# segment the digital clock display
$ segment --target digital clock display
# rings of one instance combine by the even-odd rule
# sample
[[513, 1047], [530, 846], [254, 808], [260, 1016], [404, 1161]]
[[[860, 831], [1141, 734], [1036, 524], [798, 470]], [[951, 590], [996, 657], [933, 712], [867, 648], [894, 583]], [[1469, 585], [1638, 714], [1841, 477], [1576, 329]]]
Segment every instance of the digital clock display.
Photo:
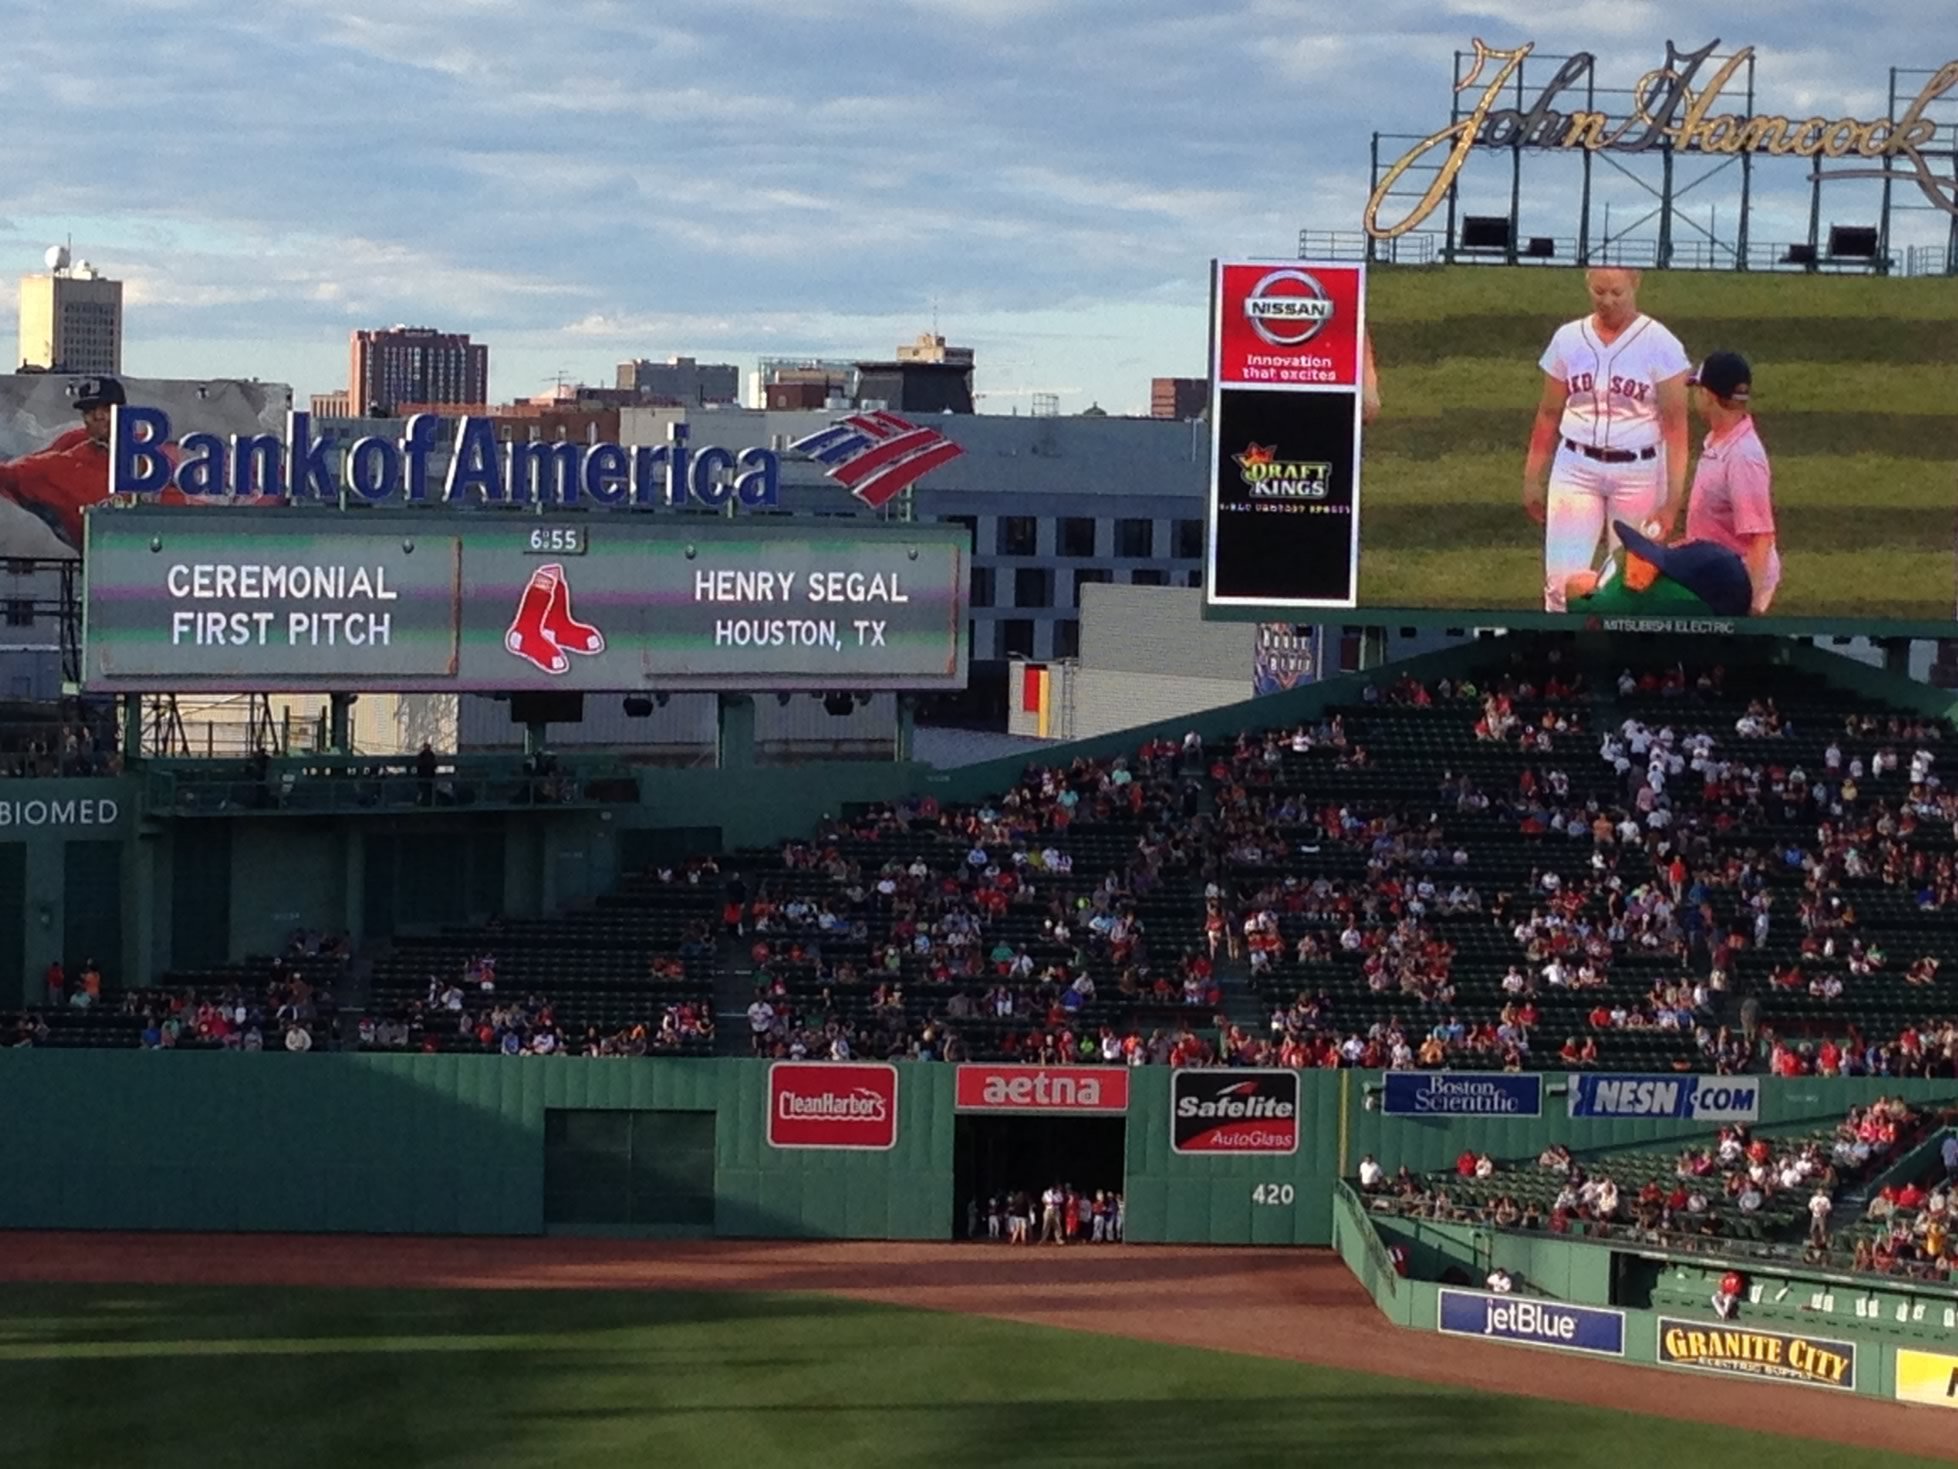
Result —
[[552, 526], [540, 527], [528, 531], [525, 541], [525, 550], [527, 554], [562, 556], [576, 556], [585, 554], [587, 547], [587, 530], [582, 527]]

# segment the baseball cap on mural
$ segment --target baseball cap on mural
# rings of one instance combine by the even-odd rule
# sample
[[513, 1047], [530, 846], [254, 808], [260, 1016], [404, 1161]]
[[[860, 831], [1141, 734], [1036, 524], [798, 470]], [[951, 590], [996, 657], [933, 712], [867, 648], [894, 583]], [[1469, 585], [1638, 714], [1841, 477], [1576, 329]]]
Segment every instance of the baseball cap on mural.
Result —
[[1619, 520], [1613, 525], [1624, 546], [1632, 553], [1653, 564], [1660, 573], [1692, 591], [1717, 615], [1738, 617], [1747, 615], [1752, 602], [1752, 582], [1744, 561], [1736, 552], [1710, 541], [1690, 541], [1667, 547]]
[[1751, 369], [1745, 358], [1737, 352], [1721, 351], [1710, 355], [1688, 379], [1688, 384], [1699, 386], [1723, 400], [1744, 402], [1749, 399], [1751, 388]]
[[102, 406], [121, 406], [128, 402], [122, 383], [115, 377], [84, 377], [74, 387], [74, 402], [76, 407], [84, 411]]

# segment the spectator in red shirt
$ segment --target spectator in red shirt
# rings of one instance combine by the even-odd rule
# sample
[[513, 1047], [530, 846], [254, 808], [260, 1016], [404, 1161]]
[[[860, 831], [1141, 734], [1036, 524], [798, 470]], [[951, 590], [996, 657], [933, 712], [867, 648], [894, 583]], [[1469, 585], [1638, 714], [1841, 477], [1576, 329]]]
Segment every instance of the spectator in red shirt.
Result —
[[1712, 1297], [1712, 1303], [1718, 1315], [1724, 1320], [1733, 1318], [1739, 1301], [1745, 1290], [1745, 1279], [1739, 1272], [1730, 1270], [1722, 1276], [1717, 1290]]

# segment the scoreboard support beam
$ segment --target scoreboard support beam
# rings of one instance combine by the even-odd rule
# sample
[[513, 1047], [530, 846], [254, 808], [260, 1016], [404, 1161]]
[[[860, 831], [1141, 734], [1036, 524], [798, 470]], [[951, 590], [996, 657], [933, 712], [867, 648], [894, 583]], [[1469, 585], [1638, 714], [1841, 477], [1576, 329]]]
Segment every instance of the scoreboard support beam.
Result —
[[328, 746], [333, 753], [351, 754], [351, 720], [350, 713], [354, 696], [346, 693], [337, 692], [329, 695], [329, 713]]
[[142, 752], [142, 695], [131, 693], [122, 698], [122, 712], [121, 749], [125, 763], [140, 759]]
[[753, 698], [747, 695], [723, 693], [717, 696], [717, 766], [721, 769], [746, 769], [755, 766], [755, 738], [756, 712]]

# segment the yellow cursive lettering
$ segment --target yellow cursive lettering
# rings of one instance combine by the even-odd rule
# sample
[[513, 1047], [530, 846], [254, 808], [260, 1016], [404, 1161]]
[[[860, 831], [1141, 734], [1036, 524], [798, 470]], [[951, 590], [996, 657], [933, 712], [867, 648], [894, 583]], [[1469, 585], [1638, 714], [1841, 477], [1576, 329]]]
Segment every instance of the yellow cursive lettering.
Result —
[[[1491, 48], [1478, 37], [1469, 72], [1455, 83], [1457, 94], [1480, 88], [1473, 109], [1461, 120], [1417, 142], [1382, 175], [1368, 203], [1363, 221], [1370, 237], [1390, 240], [1420, 225], [1447, 196], [1475, 145], [1596, 152], [1643, 151], [1662, 139], [1679, 150], [1728, 155], [1747, 153], [1835, 160], [1855, 158], [1881, 161], [1883, 166], [1834, 170], [1822, 176], [1832, 179], [1887, 179], [1915, 183], [1934, 206], [1958, 216], [1958, 182], [1935, 171], [1924, 155], [1937, 142], [1938, 124], [1926, 114], [1931, 105], [1958, 88], [1958, 60], [1944, 64], [1930, 79], [1901, 119], [1810, 116], [1797, 123], [1779, 114], [1740, 115], [1713, 111], [1724, 90], [1753, 55], [1753, 47], [1741, 48], [1696, 92], [1687, 87], [1693, 72], [1717, 42], [1696, 53], [1679, 53], [1686, 65], [1683, 74], [1661, 67], [1646, 72], [1632, 90], [1632, 114], [1614, 129], [1608, 113], [1583, 109], [1561, 117], [1549, 104], [1568, 76], [1550, 84], [1533, 110], [1503, 111], [1491, 122], [1503, 92], [1535, 47], [1531, 42], [1508, 50]], [[1425, 192], [1398, 222], [1383, 225], [1380, 216], [1397, 182], [1440, 147], [1448, 151]], [[1586, 54], [1571, 59], [1588, 68], [1592, 59]], [[1482, 79], [1491, 62], [1499, 64], [1486, 83]], [[1658, 123], [1684, 108], [1662, 131]]]
[[[1743, 47], [1725, 62], [1699, 93], [1690, 97], [1685, 115], [1670, 131], [1676, 146], [1682, 149], [1692, 149], [1696, 142], [1695, 137], [1722, 92], [1735, 73], [1753, 54], [1753, 47]], [[1697, 145], [1703, 148], [1708, 146], [1702, 138]]]
[[[1533, 42], [1508, 51], [1494, 50], [1478, 38], [1474, 40], [1475, 60], [1468, 76], [1456, 85], [1458, 93], [1474, 85], [1488, 59], [1499, 59], [1503, 64], [1494, 78], [1486, 85], [1469, 116], [1417, 143], [1383, 175], [1367, 207], [1363, 223], [1369, 235], [1381, 239], [1392, 239], [1415, 227], [1433, 211], [1463, 167], [1485, 119], [1509, 79], [1533, 49]], [[1449, 155], [1425, 193], [1400, 224], [1382, 227], [1377, 216], [1394, 183], [1431, 150], [1444, 143], [1452, 143]]]
[[1832, 122], [1821, 137], [1821, 156], [1834, 159], [1846, 156], [1851, 152], [1859, 137], [1865, 133], [1867, 125], [1853, 118], [1843, 118]]
[[1790, 123], [1784, 116], [1756, 115], [1743, 122], [1735, 151], [1756, 152], [1765, 150], [1771, 152], [1785, 152]]
[[1772, 154], [1791, 154], [1795, 156], [1812, 156], [1819, 150], [1822, 132], [1828, 126], [1828, 120], [1819, 116], [1809, 118], [1793, 131], [1792, 138], [1786, 135], [1780, 140], [1782, 147], [1770, 146], [1768, 151]]
[[1609, 119], [1605, 113], [1587, 111], [1577, 111], [1569, 115], [1566, 134], [1560, 146], [1567, 149], [1578, 148], [1595, 151], [1604, 146]]
[[1734, 154], [1739, 151], [1742, 132], [1742, 119], [1733, 114], [1721, 114], [1707, 119], [1701, 127], [1698, 145], [1702, 152]]

